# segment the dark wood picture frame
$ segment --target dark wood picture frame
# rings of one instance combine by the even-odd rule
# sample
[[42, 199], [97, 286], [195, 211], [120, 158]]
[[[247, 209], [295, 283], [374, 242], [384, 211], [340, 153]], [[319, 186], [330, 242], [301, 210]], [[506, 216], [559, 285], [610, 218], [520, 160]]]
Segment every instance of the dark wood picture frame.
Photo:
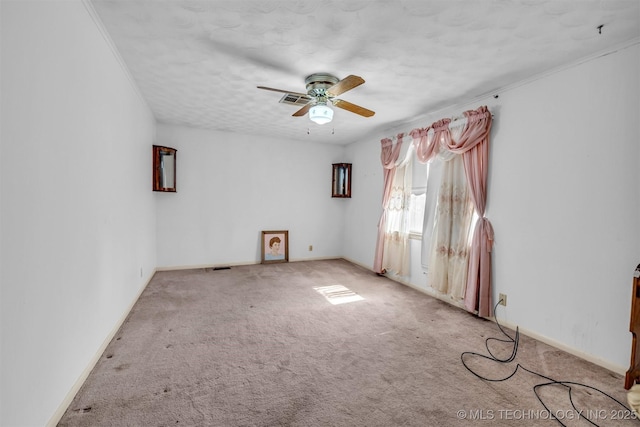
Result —
[[336, 163], [332, 165], [332, 198], [351, 198], [351, 186], [352, 164], [348, 163]]
[[166, 192], [176, 192], [176, 166], [177, 150], [173, 148], [161, 146], [153, 145], [153, 191]]
[[289, 262], [288, 230], [267, 230], [262, 231], [261, 246], [261, 263], [264, 264], [270, 263]]

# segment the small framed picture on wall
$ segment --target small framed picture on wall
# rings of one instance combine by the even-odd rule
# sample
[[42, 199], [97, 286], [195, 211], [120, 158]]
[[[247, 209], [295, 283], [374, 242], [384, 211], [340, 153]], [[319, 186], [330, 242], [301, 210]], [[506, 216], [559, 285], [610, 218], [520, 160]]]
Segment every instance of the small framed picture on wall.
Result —
[[278, 231], [262, 231], [261, 248], [261, 262], [263, 263], [288, 262], [289, 258], [288, 249], [288, 230], [280, 230]]

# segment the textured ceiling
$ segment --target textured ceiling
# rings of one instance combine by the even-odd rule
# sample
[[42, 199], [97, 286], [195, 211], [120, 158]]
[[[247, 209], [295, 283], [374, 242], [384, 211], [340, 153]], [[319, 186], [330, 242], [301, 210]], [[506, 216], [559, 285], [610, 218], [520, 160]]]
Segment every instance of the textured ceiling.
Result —
[[[398, 127], [431, 112], [481, 96], [547, 71], [640, 38], [640, 0], [455, 0], [441, 1], [285, 0], [233, 1], [89, 0], [159, 122], [250, 134], [341, 144], [345, 144]], [[370, 119], [336, 108], [333, 122], [322, 126], [311, 122], [307, 117], [291, 117], [299, 107], [278, 103], [283, 94], [257, 89], [256, 85], [305, 93], [305, 76], [324, 71], [341, 78], [351, 74], [362, 76], [366, 82], [339, 97], [377, 112]]]

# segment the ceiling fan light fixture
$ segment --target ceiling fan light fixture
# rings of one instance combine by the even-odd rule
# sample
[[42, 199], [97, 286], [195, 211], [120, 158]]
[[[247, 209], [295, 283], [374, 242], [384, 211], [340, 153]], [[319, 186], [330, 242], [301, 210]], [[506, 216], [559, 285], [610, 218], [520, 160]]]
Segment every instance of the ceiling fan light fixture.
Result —
[[311, 107], [309, 111], [309, 116], [310, 120], [320, 125], [325, 124], [331, 122], [333, 115], [333, 110], [326, 105], [322, 104], [318, 104]]

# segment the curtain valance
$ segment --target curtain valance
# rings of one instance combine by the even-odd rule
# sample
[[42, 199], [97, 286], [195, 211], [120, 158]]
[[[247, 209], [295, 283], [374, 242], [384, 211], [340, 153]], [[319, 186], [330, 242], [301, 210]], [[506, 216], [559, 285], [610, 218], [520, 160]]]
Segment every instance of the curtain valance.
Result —
[[[465, 120], [461, 119], [453, 120], [446, 118], [437, 121], [425, 128], [418, 128], [408, 132], [412, 138], [418, 160], [423, 163], [426, 163], [442, 149], [461, 154], [469, 150], [489, 137], [491, 126], [492, 116], [487, 107], [483, 106], [475, 110], [465, 111], [463, 114]], [[451, 127], [464, 126], [464, 130], [457, 140], [452, 139]]]

